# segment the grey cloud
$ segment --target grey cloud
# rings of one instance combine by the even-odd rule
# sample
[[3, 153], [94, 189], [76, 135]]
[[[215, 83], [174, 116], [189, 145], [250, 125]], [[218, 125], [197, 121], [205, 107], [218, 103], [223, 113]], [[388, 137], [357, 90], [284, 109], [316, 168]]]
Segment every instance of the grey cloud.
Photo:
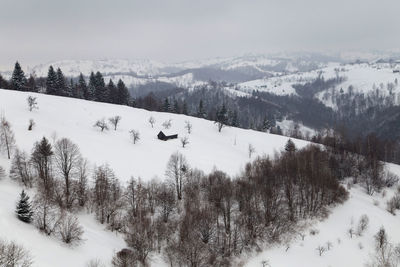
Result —
[[400, 7], [400, 0], [338, 0], [334, 1], [322, 0], [206, 0], [199, 1], [185, 0], [71, 0], [67, 1], [43, 0], [0, 0], [0, 65], [10, 65], [17, 59], [26, 64], [32, 64], [61, 59], [134, 58], [148, 58], [165, 61], [177, 61], [189, 59], [236, 55], [250, 52], [261, 53], [275, 52], [281, 50], [305, 50], [392, 49], [400, 46], [397, 13]]

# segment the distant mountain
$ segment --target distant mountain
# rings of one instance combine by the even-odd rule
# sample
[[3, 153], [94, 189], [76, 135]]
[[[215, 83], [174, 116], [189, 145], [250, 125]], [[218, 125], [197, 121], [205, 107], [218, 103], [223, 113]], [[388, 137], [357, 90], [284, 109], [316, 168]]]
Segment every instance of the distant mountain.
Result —
[[[107, 78], [117, 77], [124, 78], [127, 85], [132, 87], [157, 81], [167, 82], [179, 86], [191, 86], [197, 82], [203, 82], [211, 80], [233, 83], [243, 82], [272, 76], [277, 73], [289, 73], [301, 71], [308, 71], [322, 67], [328, 62], [327, 58], [297, 57], [294, 58], [259, 55], [247, 55], [238, 57], [221, 58], [173, 63], [168, 64], [150, 60], [126, 60], [116, 59], [110, 60], [106, 59], [102, 60], [66, 60], [51, 62], [45, 64], [41, 64], [27, 69], [27, 73], [35, 73], [36, 76], [41, 77], [47, 76], [47, 72], [50, 65], [56, 68], [61, 68], [66, 76], [77, 76], [81, 73], [87, 76], [93, 71], [100, 71]], [[192, 74], [189, 80], [187, 74]]]

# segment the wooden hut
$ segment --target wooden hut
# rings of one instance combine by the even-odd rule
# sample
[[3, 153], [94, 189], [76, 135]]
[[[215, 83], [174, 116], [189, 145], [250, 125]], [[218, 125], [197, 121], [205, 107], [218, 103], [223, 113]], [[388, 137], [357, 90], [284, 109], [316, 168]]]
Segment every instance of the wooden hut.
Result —
[[157, 136], [158, 138], [159, 139], [165, 141], [169, 140], [170, 139], [176, 139], [178, 138], [178, 134], [170, 135], [166, 135], [161, 131], [160, 131]]

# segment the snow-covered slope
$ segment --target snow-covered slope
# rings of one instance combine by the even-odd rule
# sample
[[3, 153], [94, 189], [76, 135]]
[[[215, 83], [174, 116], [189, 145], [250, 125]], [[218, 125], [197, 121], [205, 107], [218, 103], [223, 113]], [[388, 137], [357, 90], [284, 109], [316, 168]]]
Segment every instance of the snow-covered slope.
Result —
[[[90, 160], [91, 165], [107, 163], [114, 169], [117, 176], [124, 182], [132, 176], [139, 177], [145, 181], [157, 177], [163, 180], [167, 161], [172, 153], [179, 151], [185, 155], [192, 166], [208, 172], [216, 167], [232, 175], [237, 174], [248, 160], [248, 147], [250, 143], [257, 149], [256, 154], [271, 154], [276, 150], [280, 150], [287, 141], [286, 137], [235, 128], [224, 128], [220, 134], [213, 122], [186, 116], [152, 112], [128, 107], [39, 94], [27, 93], [0, 89], [0, 112], [10, 121], [19, 148], [29, 153], [34, 143], [44, 136], [50, 139], [65, 137], [69, 138], [79, 146], [83, 155]], [[125, 246], [122, 236], [105, 231], [105, 226], [97, 223], [92, 216], [83, 213], [78, 216], [80, 224], [84, 227], [84, 243], [75, 248], [68, 247], [57, 240], [43, 235], [34, 226], [24, 224], [17, 220], [14, 214], [15, 203], [22, 188], [7, 178], [0, 181], [0, 238], [15, 241], [31, 251], [36, 267], [68, 266], [84, 266], [90, 260], [96, 258], [108, 263], [114, 253]], [[161, 123], [168, 119], [172, 119], [172, 126], [166, 133], [177, 133], [182, 136], [188, 135], [191, 142], [183, 149], [179, 140], [161, 141], [155, 137], [161, 129]], [[114, 115], [122, 116], [121, 124], [117, 131], [111, 130], [103, 133], [93, 127], [94, 122], [98, 119], [110, 117]], [[26, 99], [28, 95], [36, 96], [40, 109], [29, 113]], [[139, 130], [141, 137], [140, 142], [134, 145], [129, 138], [129, 129]], [[10, 162], [4, 155], [0, 155], [0, 165], [9, 170]], [[193, 132], [189, 135], [185, 131], [184, 124], [187, 119], [192, 122]], [[34, 119], [36, 125], [33, 131], [27, 131], [28, 119]], [[157, 120], [153, 129], [147, 121], [151, 115]], [[294, 140], [298, 146], [307, 145], [306, 141]], [[153, 262], [154, 267], [160, 264]]]
[[300, 72], [288, 74], [278, 74], [272, 77], [268, 77], [238, 84], [236, 87], [240, 90], [244, 92], [250, 93], [255, 90], [260, 91], [267, 92], [279, 95], [297, 95], [293, 85], [298, 84], [303, 84], [314, 81], [319, 75], [323, 76], [325, 80], [334, 78], [338, 75], [340, 77], [345, 77], [345, 81], [334, 87], [321, 92], [316, 95], [321, 101], [328, 105], [332, 105], [327, 100], [327, 94], [331, 94], [333, 89], [337, 94], [342, 89], [344, 93], [347, 93], [350, 86], [353, 88], [353, 93], [361, 92], [362, 93], [367, 93], [379, 90], [380, 95], [386, 95], [390, 94], [390, 85], [393, 88], [392, 93], [396, 94], [400, 92], [400, 86], [398, 86], [398, 81], [400, 77], [400, 63], [372, 63], [350, 64], [345, 64], [331, 63], [326, 67], [306, 72]]
[[[250, 143], [255, 147], [257, 155], [267, 154], [271, 155], [282, 148], [287, 141], [286, 137], [235, 128], [224, 128], [220, 134], [213, 123], [206, 120], [179, 115], [152, 112], [128, 107], [46, 95], [4, 90], [0, 90], [0, 112], [11, 122], [19, 148], [30, 152], [34, 142], [45, 136], [52, 140], [56, 137], [67, 137], [79, 145], [83, 155], [89, 159], [91, 165], [107, 163], [114, 169], [118, 177], [124, 182], [132, 175], [146, 181], [156, 177], [163, 180], [166, 165], [170, 155], [176, 151], [183, 153], [191, 165], [209, 173], [215, 166], [231, 175], [237, 174], [248, 160], [248, 147]], [[385, 203], [394, 193], [392, 189], [387, 191], [386, 196], [377, 195], [373, 197], [367, 196], [360, 188], [354, 187], [350, 192], [350, 200], [335, 208], [327, 219], [312, 226], [320, 232], [316, 235], [306, 234], [305, 239], [301, 241], [300, 236], [290, 243], [289, 249], [284, 245], [270, 248], [246, 261], [247, 266], [261, 266], [261, 260], [268, 260], [271, 266], [293, 267], [348, 266], [361, 267], [369, 259], [373, 246], [373, 236], [383, 224], [394, 244], [400, 242], [400, 233], [397, 228], [400, 222], [400, 215], [394, 216], [385, 210]], [[36, 266], [84, 266], [90, 259], [97, 258], [108, 263], [113, 253], [125, 246], [122, 236], [108, 232], [90, 216], [82, 213], [78, 217], [85, 231], [83, 244], [75, 248], [71, 248], [54, 239], [42, 235], [32, 226], [21, 223], [14, 217], [14, 209], [21, 187], [7, 178], [0, 181], [0, 238], [17, 241], [31, 251]], [[190, 144], [186, 148], [181, 147], [179, 140], [159, 141], [156, 137], [164, 121], [172, 118], [172, 127], [167, 132], [189, 137]], [[121, 124], [117, 131], [111, 130], [103, 133], [93, 127], [94, 122], [98, 119], [110, 117], [114, 115], [122, 116]], [[359, 219], [362, 214], [368, 214], [371, 224], [362, 237], [349, 237], [347, 231], [350, 227], [356, 227]], [[26, 102], [28, 95], [37, 96], [39, 109], [29, 113]], [[133, 145], [127, 132], [131, 129], [139, 130], [142, 139], [137, 144]], [[332, 248], [320, 257], [315, 248], [328, 242], [332, 242]], [[187, 119], [193, 124], [193, 132], [188, 136], [183, 125]], [[8, 170], [10, 162], [4, 155], [0, 155], [0, 165]], [[28, 120], [32, 118], [37, 124], [33, 131], [27, 131]], [[157, 120], [153, 129], [147, 121], [151, 115]], [[388, 165], [393, 172], [400, 174], [400, 166]], [[163, 266], [159, 258], [155, 258], [151, 266]], [[300, 147], [306, 145], [305, 141], [295, 140], [296, 145]], [[379, 205], [375, 206], [373, 201], [378, 199]]]
[[[162, 178], [170, 155], [178, 150], [185, 154], [192, 165], [207, 172], [211, 171], [214, 166], [232, 175], [236, 174], [245, 164], [249, 160], [247, 151], [249, 143], [257, 148], [257, 154], [271, 154], [276, 150], [280, 150], [287, 141], [286, 137], [236, 128], [224, 128], [220, 134], [214, 123], [206, 120], [175, 114], [151, 112], [124, 106], [93, 102], [61, 97], [4, 90], [0, 90], [0, 110], [11, 123], [16, 136], [17, 144], [21, 149], [30, 152], [35, 141], [39, 140], [44, 136], [50, 139], [55, 135], [59, 137], [67, 137], [79, 145], [83, 155], [95, 164], [109, 163], [115, 170], [120, 179], [126, 180], [133, 176], [148, 180], [156, 176]], [[164, 130], [160, 125], [168, 119], [172, 119], [172, 127], [165, 132], [189, 137], [189, 146], [182, 148], [179, 139], [163, 142], [159, 141], [156, 137], [159, 131]], [[123, 118], [117, 131], [113, 130], [102, 132], [93, 127], [96, 120], [109, 117], [119, 115]], [[40, 109], [29, 112], [26, 101], [27, 95], [35, 95]], [[139, 143], [134, 145], [130, 140], [129, 132], [132, 128], [140, 132], [141, 139]], [[193, 131], [189, 136], [184, 129], [186, 119], [193, 123]], [[37, 124], [32, 132], [27, 130], [29, 119], [33, 119]], [[156, 123], [153, 129], [148, 122], [150, 115], [156, 119]], [[298, 145], [306, 145], [305, 141], [297, 140]]]
[[[367, 263], [371, 262], [372, 258], [375, 253], [374, 246], [374, 236], [382, 226], [385, 228], [390, 243], [396, 245], [400, 243], [400, 215], [393, 215], [386, 210], [386, 203], [393, 195], [396, 188], [386, 189], [384, 194], [380, 193], [373, 196], [368, 196], [362, 188], [356, 186], [351, 189], [349, 198], [345, 203], [334, 208], [328, 218], [321, 222], [317, 222], [305, 231], [304, 241], [300, 234], [288, 245], [284, 244], [268, 248], [263, 252], [252, 258], [244, 265], [247, 267], [255, 267], [262, 266], [261, 261], [267, 261], [271, 267], [319, 267], [323, 266], [336, 267], [341, 267], [345, 266], [358, 267], [366, 266]], [[354, 235], [350, 238], [349, 231], [351, 228], [356, 231], [359, 220], [362, 215], [367, 215], [369, 219], [369, 226], [361, 236]], [[387, 166], [389, 170], [398, 175], [400, 174], [400, 165], [388, 164]], [[330, 249], [325, 251], [320, 257], [316, 247], [322, 246], [327, 248], [328, 241], [331, 245]], [[315, 230], [315, 235], [310, 234], [311, 229]]]

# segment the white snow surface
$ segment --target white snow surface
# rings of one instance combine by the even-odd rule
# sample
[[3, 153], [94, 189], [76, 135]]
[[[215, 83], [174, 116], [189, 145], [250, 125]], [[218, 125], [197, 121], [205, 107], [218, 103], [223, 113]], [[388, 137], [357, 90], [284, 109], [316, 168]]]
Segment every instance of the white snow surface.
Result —
[[[149, 180], [156, 176], [163, 179], [167, 161], [172, 153], [179, 151], [185, 155], [191, 165], [209, 173], [214, 167], [233, 175], [237, 174], [249, 160], [248, 155], [248, 146], [250, 142], [257, 150], [255, 155], [269, 154], [282, 149], [287, 141], [287, 137], [231, 127], [225, 127], [220, 134], [213, 122], [183, 115], [154, 112], [129, 107], [47, 95], [5, 90], [0, 90], [0, 111], [11, 123], [16, 137], [18, 148], [30, 153], [34, 143], [45, 136], [52, 141], [54, 135], [69, 138], [79, 146], [82, 154], [91, 162], [98, 165], [107, 163], [114, 169], [117, 176], [124, 182], [132, 176], [139, 177], [144, 180]], [[112, 129], [102, 132], [93, 126], [96, 121], [103, 118], [107, 119], [116, 115], [123, 117], [116, 132]], [[165, 142], [157, 139], [157, 134], [161, 130], [169, 134], [177, 134], [181, 137], [188, 136], [190, 143], [182, 149], [179, 138]], [[26, 99], [30, 95], [37, 97], [39, 109], [29, 112]], [[131, 129], [139, 130], [141, 139], [135, 146], [130, 139], [129, 133]], [[167, 130], [163, 129], [161, 124], [168, 119], [172, 119], [172, 127]], [[192, 134], [187, 134], [185, 127], [185, 121], [190, 121], [193, 126]], [[37, 123], [33, 131], [27, 131], [28, 122], [31, 118]], [[150, 115], [156, 119], [156, 123], [153, 129], [148, 122]], [[296, 140], [296, 144], [300, 146], [307, 145], [306, 141]]]
[[272, 93], [278, 95], [298, 95], [292, 85], [299, 84], [303, 84], [314, 81], [318, 76], [318, 75], [322, 75], [326, 79], [334, 77], [335, 73], [333, 69], [339, 65], [336, 63], [331, 63], [328, 67], [307, 72], [299, 72], [287, 74], [279, 74], [275, 76], [262, 79], [259, 79], [238, 84], [239, 89], [250, 93], [253, 91], [259, 91]]
[[254, 80], [238, 84], [237, 88], [242, 91], [248, 93], [255, 91], [269, 92], [278, 95], [297, 95], [293, 85], [298, 84], [303, 84], [314, 81], [319, 75], [323, 76], [325, 80], [333, 78], [337, 75], [341, 77], [346, 77], [345, 81], [332, 88], [322, 91], [315, 96], [322, 101], [325, 105], [334, 107], [330, 99], [326, 94], [331, 94], [332, 89], [338, 94], [341, 89], [347, 94], [349, 86], [353, 86], [353, 93], [363, 93], [367, 94], [378, 90], [380, 94], [386, 96], [390, 94], [387, 85], [391, 83], [394, 87], [392, 93], [397, 94], [396, 103], [399, 104], [400, 94], [400, 88], [395, 81], [400, 79], [400, 73], [395, 71], [400, 69], [400, 63], [395, 63], [391, 64], [387, 63], [375, 63], [345, 64], [331, 63], [326, 67], [307, 72], [301, 72], [285, 74], [279, 74], [275, 76], [261, 79]]
[[[92, 166], [107, 163], [113, 168], [119, 179], [124, 182], [132, 176], [139, 177], [146, 182], [156, 176], [163, 180], [167, 161], [172, 153], [179, 151], [185, 155], [192, 166], [208, 172], [216, 167], [232, 175], [238, 174], [248, 160], [248, 147], [250, 143], [257, 149], [256, 154], [269, 154], [282, 149], [288, 138], [254, 131], [235, 128], [225, 128], [219, 134], [214, 123], [206, 120], [180, 115], [152, 112], [123, 106], [31, 93], [13, 91], [0, 89], [0, 113], [10, 121], [19, 148], [30, 153], [34, 143], [45, 136], [53, 142], [54, 137], [68, 137], [79, 146], [84, 157], [88, 158]], [[15, 204], [22, 189], [20, 186], [6, 178], [0, 181], [0, 238], [21, 244], [31, 252], [36, 267], [68, 266], [83, 266], [92, 259], [99, 259], [103, 262], [109, 264], [113, 254], [126, 246], [122, 236], [108, 231], [94, 219], [93, 215], [89, 215], [83, 212], [77, 216], [84, 229], [83, 243], [74, 248], [67, 246], [57, 239], [43, 235], [34, 226], [20, 222], [14, 215]], [[189, 136], [189, 146], [182, 148], [179, 140], [161, 141], [155, 137], [161, 129], [160, 125], [167, 119], [172, 119], [172, 127], [165, 133], [177, 133], [181, 136], [187, 135], [184, 128], [185, 121], [190, 120], [193, 126], [193, 131]], [[122, 118], [120, 127], [115, 131], [111, 129], [103, 133], [93, 127], [96, 120], [113, 116], [119, 114]], [[37, 97], [39, 109], [29, 112], [26, 99], [30, 95]], [[127, 132], [131, 129], [140, 130], [141, 140], [135, 146], [131, 141]], [[7, 174], [11, 163], [4, 155], [0, 155], [0, 166], [5, 167]], [[159, 255], [154, 255], [151, 266], [160, 266], [163, 262]], [[28, 119], [34, 119], [36, 125], [33, 131], [27, 131]], [[152, 115], [156, 120], [156, 125], [152, 129], [147, 120]], [[304, 141], [294, 140], [300, 148], [308, 143]], [[33, 198], [33, 191], [27, 193]]]
[[[29, 153], [35, 141], [46, 135], [52, 142], [56, 132], [58, 138], [67, 137], [78, 144], [84, 157], [88, 158], [92, 165], [108, 163], [122, 181], [126, 181], [132, 175], [146, 181], [156, 176], [163, 180], [166, 165], [170, 155], [176, 151], [183, 153], [191, 165], [209, 173], [215, 166], [233, 176], [239, 172], [249, 160], [247, 148], [250, 143], [256, 148], [256, 155], [269, 154], [282, 149], [288, 138], [254, 131], [235, 128], [224, 128], [220, 134], [213, 122], [188, 116], [153, 112], [116, 105], [38, 94], [5, 90], [0, 90], [0, 112], [11, 122], [19, 148]], [[386, 195], [378, 194], [369, 197], [361, 188], [355, 186], [350, 191], [350, 197], [345, 203], [334, 208], [327, 219], [315, 222], [311, 227], [318, 230], [319, 234], [312, 236], [307, 230], [304, 242], [298, 237], [291, 241], [289, 249], [284, 245], [273, 245], [257, 255], [253, 254], [246, 260], [242, 258], [246, 267], [261, 266], [261, 261], [267, 259], [272, 267], [318, 267], [322, 266], [339, 267], [344, 266], [361, 267], [372, 257], [374, 242], [373, 237], [380, 227], [384, 226], [388, 233], [390, 242], [396, 244], [400, 242], [400, 215], [392, 216], [385, 208], [386, 202], [394, 193], [394, 189], [388, 189]], [[83, 213], [78, 215], [79, 221], [85, 231], [83, 243], [74, 248], [63, 245], [60, 241], [42, 234], [33, 226], [22, 223], [14, 215], [15, 203], [22, 188], [7, 178], [0, 181], [0, 238], [15, 241], [30, 250], [35, 262], [35, 267], [60, 266], [84, 266], [91, 259], [98, 258], [105, 263], [109, 263], [113, 254], [125, 246], [122, 236], [109, 232], [90, 215]], [[177, 133], [181, 136], [188, 135], [190, 144], [182, 149], [179, 140], [159, 141], [156, 137], [164, 120], [172, 119], [172, 127], [165, 133]], [[93, 127], [94, 122], [98, 119], [110, 117], [114, 115], [122, 116], [121, 126], [115, 131], [111, 129], [103, 133]], [[347, 231], [351, 226], [355, 228], [361, 215], [367, 214], [370, 220], [368, 230], [360, 237], [349, 238]], [[29, 95], [37, 96], [39, 109], [29, 113], [26, 100]], [[127, 132], [132, 128], [140, 131], [141, 139], [137, 145], [132, 143]], [[315, 249], [320, 245], [325, 245], [328, 241], [334, 245], [320, 257]], [[159, 255], [155, 255], [150, 266], [166, 266]], [[184, 124], [187, 119], [193, 124], [193, 132], [189, 135], [185, 132]], [[10, 162], [4, 155], [0, 155], [0, 165], [9, 170]], [[400, 176], [400, 165], [387, 164], [388, 168]], [[35, 119], [36, 126], [32, 132], [27, 130], [28, 120]], [[147, 121], [151, 115], [157, 120], [153, 129]], [[304, 141], [294, 140], [297, 146], [302, 147], [308, 143]], [[380, 205], [373, 205], [374, 200], [378, 201]]]

